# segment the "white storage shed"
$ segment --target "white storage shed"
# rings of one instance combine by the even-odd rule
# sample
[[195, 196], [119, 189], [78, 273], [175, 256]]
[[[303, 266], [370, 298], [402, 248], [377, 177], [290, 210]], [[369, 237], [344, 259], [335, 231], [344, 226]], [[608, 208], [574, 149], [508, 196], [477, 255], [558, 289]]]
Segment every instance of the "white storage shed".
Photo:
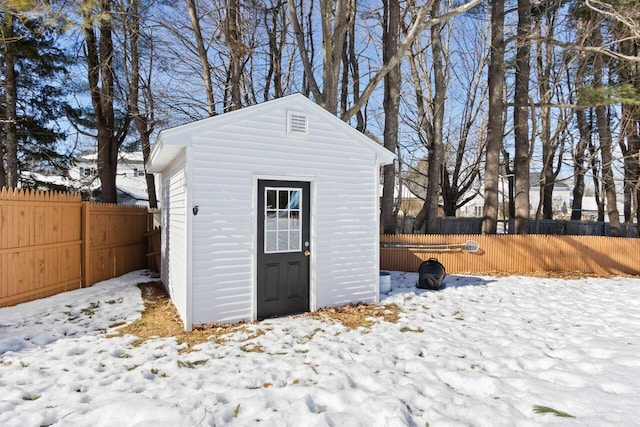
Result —
[[147, 166], [147, 172], [159, 174], [162, 214], [162, 279], [187, 329], [200, 324], [247, 321], [357, 302], [377, 303], [379, 298], [379, 167], [394, 161], [395, 155], [300, 94], [289, 96], [162, 131], [153, 147]]

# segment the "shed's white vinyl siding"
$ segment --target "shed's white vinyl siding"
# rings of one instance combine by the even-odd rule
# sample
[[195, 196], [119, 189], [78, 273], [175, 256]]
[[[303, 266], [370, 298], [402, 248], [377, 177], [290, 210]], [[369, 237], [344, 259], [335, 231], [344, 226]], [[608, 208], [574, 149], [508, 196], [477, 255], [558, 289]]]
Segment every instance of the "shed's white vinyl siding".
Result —
[[373, 302], [377, 300], [378, 284], [377, 167], [375, 153], [344, 139], [346, 135], [312, 110], [308, 111], [308, 135], [286, 135], [287, 110], [283, 107], [263, 110], [249, 119], [236, 121], [219, 128], [202, 131], [192, 137], [193, 149], [193, 204], [200, 206], [199, 216], [193, 217], [192, 260], [193, 324], [253, 319], [256, 250], [254, 240], [255, 203], [253, 190], [255, 176], [270, 176], [285, 180], [289, 177], [308, 177], [312, 182], [312, 268], [312, 309], [358, 301]]
[[163, 281], [182, 319], [188, 319], [187, 288], [187, 225], [186, 186], [185, 157], [183, 152], [162, 174], [162, 199], [163, 203], [162, 210], [163, 219], [162, 238], [162, 275]]

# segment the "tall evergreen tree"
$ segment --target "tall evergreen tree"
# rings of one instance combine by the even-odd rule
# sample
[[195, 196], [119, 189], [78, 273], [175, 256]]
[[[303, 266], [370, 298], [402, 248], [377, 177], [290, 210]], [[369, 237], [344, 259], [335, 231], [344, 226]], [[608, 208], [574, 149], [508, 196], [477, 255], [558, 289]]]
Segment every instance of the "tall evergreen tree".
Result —
[[57, 119], [64, 116], [68, 106], [65, 100], [65, 86], [63, 82], [66, 75], [67, 55], [56, 43], [60, 30], [46, 22], [43, 14], [37, 14], [20, 2], [23, 7], [12, 7], [13, 2], [6, 2], [0, 9], [0, 74], [2, 78], [0, 82], [0, 186], [17, 187], [21, 169], [58, 169], [63, 156], [57, 152], [57, 146], [66, 136], [58, 124]]

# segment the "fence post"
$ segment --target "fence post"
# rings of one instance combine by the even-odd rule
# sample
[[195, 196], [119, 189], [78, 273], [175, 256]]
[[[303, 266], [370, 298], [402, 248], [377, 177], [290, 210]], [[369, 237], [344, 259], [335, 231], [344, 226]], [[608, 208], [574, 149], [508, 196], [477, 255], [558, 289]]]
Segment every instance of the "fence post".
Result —
[[81, 272], [82, 278], [82, 287], [89, 287], [90, 285], [88, 282], [89, 275], [90, 243], [89, 222], [90, 214], [89, 216], [90, 202], [81, 202], [81, 228], [82, 250]]

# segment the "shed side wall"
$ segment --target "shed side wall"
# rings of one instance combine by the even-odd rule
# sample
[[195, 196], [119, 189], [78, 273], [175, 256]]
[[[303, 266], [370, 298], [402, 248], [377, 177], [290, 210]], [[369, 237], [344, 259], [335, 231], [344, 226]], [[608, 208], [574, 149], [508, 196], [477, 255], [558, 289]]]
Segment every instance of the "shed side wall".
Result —
[[162, 173], [162, 279], [181, 317], [185, 322], [188, 317], [187, 313], [186, 252], [187, 254], [186, 219], [187, 212], [186, 205], [186, 191], [185, 158], [183, 153]]
[[193, 323], [227, 322], [252, 319], [255, 278], [254, 215], [256, 210], [252, 192], [255, 176], [294, 177], [307, 176], [315, 181], [311, 223], [313, 263], [316, 267], [311, 282], [316, 284], [315, 308], [360, 301], [376, 302], [378, 269], [377, 257], [378, 215], [375, 153], [344, 140], [345, 134], [326, 122], [326, 117], [315, 116], [308, 110], [309, 136], [287, 136], [286, 131], [286, 109], [265, 110], [246, 121], [240, 121], [193, 136], [194, 145], [193, 182], [193, 203], [199, 205], [200, 213], [193, 220]]

